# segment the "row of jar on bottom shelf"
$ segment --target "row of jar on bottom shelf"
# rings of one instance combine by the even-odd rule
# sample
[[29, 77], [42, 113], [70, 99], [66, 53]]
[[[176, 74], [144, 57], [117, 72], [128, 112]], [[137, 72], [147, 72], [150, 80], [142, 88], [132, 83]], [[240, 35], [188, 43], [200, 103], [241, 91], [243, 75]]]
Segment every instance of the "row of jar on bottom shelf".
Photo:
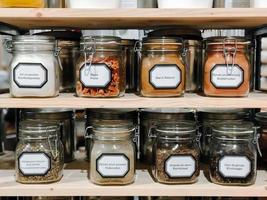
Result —
[[[87, 128], [90, 145], [90, 166], [89, 175], [91, 182], [100, 185], [126, 185], [135, 182], [136, 150], [137, 140], [135, 126], [131, 123], [123, 121], [119, 122], [110, 120], [97, 122], [91, 127]], [[217, 184], [228, 185], [250, 185], [255, 183], [257, 172], [257, 157], [258, 137], [257, 130], [252, 123], [246, 122], [229, 122], [225, 123], [219, 123], [212, 128], [212, 133], [210, 145], [210, 155], [209, 172], [211, 181]], [[166, 184], [185, 184], [197, 182], [200, 171], [200, 163], [201, 149], [199, 143], [200, 137], [196, 123], [193, 121], [179, 121], [160, 124], [151, 130], [150, 137], [153, 138], [153, 164], [151, 165], [152, 173], [156, 181]], [[60, 137], [60, 126], [51, 122], [35, 121], [25, 121], [20, 124], [19, 133], [19, 142], [16, 149], [15, 168], [17, 182], [33, 184], [38, 183], [49, 183], [58, 181], [63, 177], [64, 154], [64, 149]]]

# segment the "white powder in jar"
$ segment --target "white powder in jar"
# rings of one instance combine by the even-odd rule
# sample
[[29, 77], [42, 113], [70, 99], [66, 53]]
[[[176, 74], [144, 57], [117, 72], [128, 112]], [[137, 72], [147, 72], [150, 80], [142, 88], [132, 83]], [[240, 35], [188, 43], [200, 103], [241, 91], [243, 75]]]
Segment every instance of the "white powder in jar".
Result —
[[11, 63], [10, 83], [10, 94], [14, 97], [53, 97], [59, 95], [59, 69], [57, 60], [53, 53], [54, 52], [42, 53], [34, 52], [30, 53], [28, 52], [24, 53], [20, 52], [16, 52], [13, 59]]

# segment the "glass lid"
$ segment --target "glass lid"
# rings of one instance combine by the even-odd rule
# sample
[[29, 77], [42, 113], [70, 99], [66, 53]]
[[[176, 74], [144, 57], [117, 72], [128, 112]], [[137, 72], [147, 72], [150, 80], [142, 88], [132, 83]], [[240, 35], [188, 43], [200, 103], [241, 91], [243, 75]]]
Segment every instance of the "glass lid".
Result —
[[220, 139], [246, 139], [253, 138], [256, 128], [255, 128], [253, 123], [249, 122], [218, 122], [220, 123], [215, 123], [213, 124], [212, 133], [213, 136]]
[[169, 139], [174, 138], [179, 139], [188, 139], [196, 136], [197, 126], [196, 127], [196, 122], [192, 121], [182, 121], [180, 122], [175, 122], [171, 123], [171, 122], [158, 125], [155, 130], [158, 137], [162, 139]]

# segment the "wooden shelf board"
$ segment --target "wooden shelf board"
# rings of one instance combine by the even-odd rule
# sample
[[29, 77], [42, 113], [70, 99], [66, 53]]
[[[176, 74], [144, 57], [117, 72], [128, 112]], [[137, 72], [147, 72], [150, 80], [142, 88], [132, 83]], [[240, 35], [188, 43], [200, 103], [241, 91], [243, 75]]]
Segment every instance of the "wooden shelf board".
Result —
[[188, 185], [166, 185], [155, 183], [147, 171], [138, 169], [135, 183], [127, 186], [111, 186], [105, 187], [92, 184], [87, 177], [87, 171], [75, 170], [65, 170], [63, 179], [59, 183], [36, 185], [24, 185], [15, 182], [14, 172], [13, 170], [7, 171], [3, 169], [0, 173], [0, 196], [223, 196], [236, 197], [240, 196], [245, 197], [267, 197], [267, 171], [258, 171], [258, 177], [255, 185], [244, 187], [235, 186], [237, 187], [222, 186], [211, 183], [204, 177], [202, 172], [197, 183]]
[[187, 94], [183, 97], [173, 98], [148, 98], [140, 97], [136, 95], [132, 94], [127, 94], [123, 97], [119, 98], [107, 98], [103, 99], [97, 98], [79, 98], [74, 96], [74, 94], [62, 94], [55, 98], [13, 98], [9, 97], [9, 94], [0, 94], [0, 108], [71, 108], [75, 109], [94, 108], [267, 108], [267, 94], [258, 92], [260, 93], [251, 93], [249, 97], [239, 98], [221, 98], [205, 97], [195, 94]]
[[183, 25], [201, 28], [244, 28], [260, 26], [267, 23], [267, 9], [242, 8], [224, 9], [225, 8], [202, 9], [50, 9], [36, 9], [28, 8], [20, 9], [0, 8], [0, 22], [6, 23], [12, 25], [22, 28], [32, 29], [37, 28], [81, 28], [86, 29], [125, 28], [150, 28], [162, 26], [166, 26]]

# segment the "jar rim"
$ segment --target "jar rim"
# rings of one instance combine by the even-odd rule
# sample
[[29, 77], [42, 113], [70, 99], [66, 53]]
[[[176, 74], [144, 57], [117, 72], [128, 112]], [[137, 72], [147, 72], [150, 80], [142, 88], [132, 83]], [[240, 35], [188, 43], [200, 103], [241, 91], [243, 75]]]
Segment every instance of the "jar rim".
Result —
[[255, 119], [258, 121], [267, 121], [267, 112], [259, 112], [255, 114]]
[[42, 139], [51, 137], [55, 137], [58, 136], [59, 126], [55, 123], [39, 121], [40, 120], [25, 120], [20, 123], [19, 132], [19, 136], [22, 140], [24, 137], [31, 138]]
[[249, 115], [249, 109], [199, 109], [198, 111], [198, 115], [200, 119], [215, 120], [227, 119], [231, 120], [239, 119], [243, 119]]
[[249, 139], [254, 137], [255, 129], [254, 124], [250, 122], [216, 122], [218, 123], [214, 123], [212, 127], [212, 134], [215, 138], [220, 139], [240, 139], [238, 138], [247, 139], [245, 138]]
[[212, 37], [206, 38], [205, 43], [207, 46], [212, 45], [236, 45], [234, 44], [241, 45], [247, 45], [252, 43], [245, 37], [235, 37], [219, 36], [215, 36], [217, 37]]
[[93, 124], [92, 128], [94, 133], [99, 134], [103, 133], [104, 134], [110, 134], [131, 133], [135, 128], [132, 122], [124, 121], [112, 120], [100, 120]]
[[39, 35], [21, 35], [17, 36], [13, 36], [12, 38], [13, 44], [34, 44], [39, 43], [37, 44], [51, 45], [55, 45], [55, 37], [51, 36]]
[[157, 134], [157, 136], [161, 139], [184, 139], [190, 139], [195, 137], [197, 129], [196, 122], [192, 121], [183, 121], [179, 122], [170, 122], [159, 124], [157, 126], [155, 130]]
[[145, 45], [158, 45], [156, 44], [161, 45], [177, 45], [178, 47], [183, 46], [183, 40], [182, 38], [166, 37], [145, 37], [147, 38], [143, 38], [142, 44]]

